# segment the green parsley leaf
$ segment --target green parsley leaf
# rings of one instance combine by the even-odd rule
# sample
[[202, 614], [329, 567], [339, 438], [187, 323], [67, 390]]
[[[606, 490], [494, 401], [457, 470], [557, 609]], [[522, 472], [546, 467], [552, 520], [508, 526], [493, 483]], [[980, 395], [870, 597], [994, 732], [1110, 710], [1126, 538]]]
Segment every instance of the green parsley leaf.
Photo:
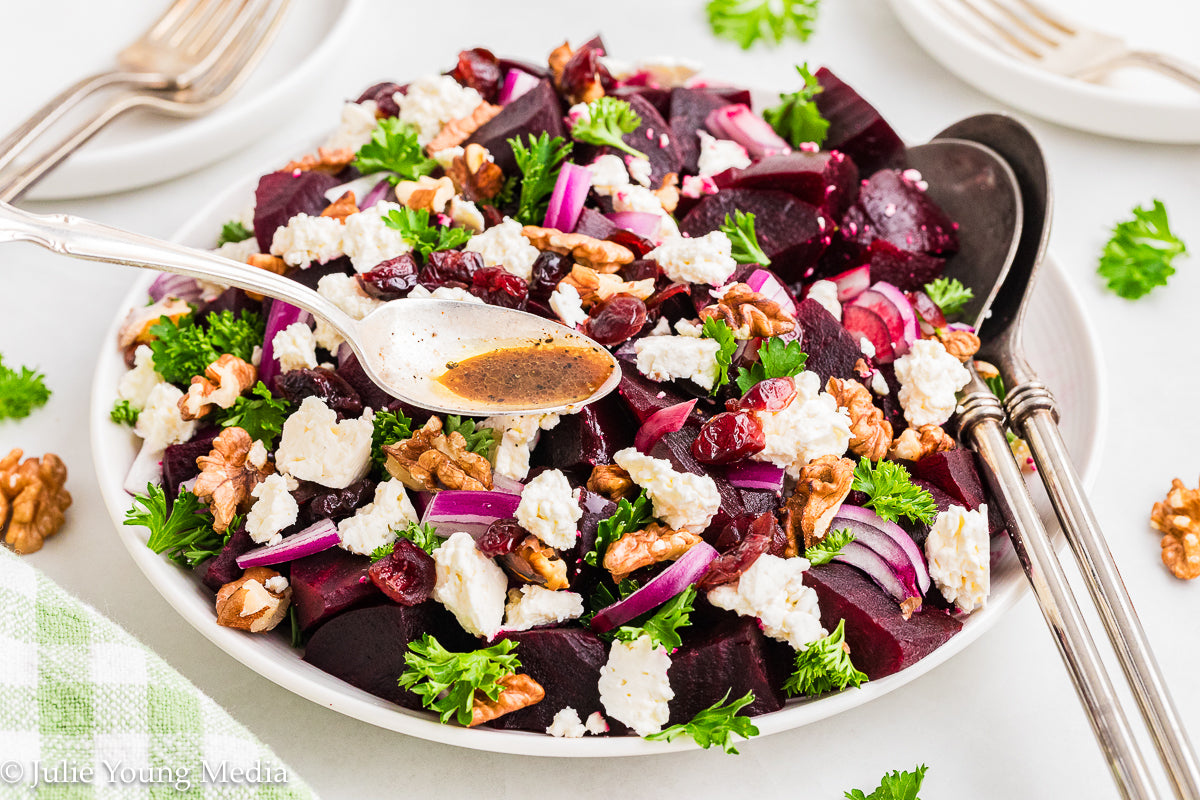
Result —
[[1006, 399], [1007, 390], [1002, 376], [998, 374], [995, 376], [984, 378], [984, 382], [992, 393], [1002, 402]]
[[803, 371], [807, 361], [807, 354], [803, 352], [800, 343], [794, 340], [786, 343], [778, 337], [771, 337], [760, 345], [758, 354], [759, 360], [752, 365], [750, 369], [740, 366], [736, 382], [743, 395], [761, 381], [778, 377], [792, 377]]
[[639, 496], [632, 504], [626, 499], [622, 498], [618, 503], [616, 512], [608, 518], [599, 522], [593, 549], [584, 555], [584, 561], [594, 567], [600, 567], [608, 547], [619, 539], [624, 533], [642, 528], [652, 517], [651, 502], [647, 493], [644, 489]]
[[297, 607], [295, 604], [291, 604], [288, 612], [290, 628], [290, 643], [293, 648], [301, 648], [304, 644], [304, 635], [298, 619]]
[[869, 498], [864, 505], [873, 509], [878, 516], [886, 521], [895, 522], [902, 516], [912, 521], [931, 523], [937, 513], [937, 506], [932, 496], [927, 490], [911, 483], [911, 477], [907, 469], [899, 463], [882, 459], [874, 465], [868, 458], [861, 458], [856, 466], [853, 475], [852, 490], [865, 492]]
[[541, 225], [544, 220], [548, 205], [548, 200], [554, 188], [562, 164], [572, 152], [573, 144], [560, 137], [551, 137], [544, 131], [536, 138], [528, 134], [528, 146], [522, 144], [519, 138], [509, 139], [518, 168], [522, 174], [517, 212], [511, 216], [522, 224]]
[[222, 427], [239, 427], [246, 431], [253, 440], [261, 440], [268, 450], [273, 450], [277, 436], [281, 434], [283, 425], [292, 410], [291, 405], [286, 399], [280, 398], [276, 399], [260, 380], [250, 391], [248, 395], [239, 396], [231, 408], [218, 411], [215, 420]]
[[1165, 207], [1161, 201], [1154, 199], [1152, 208], [1148, 210], [1140, 206], [1133, 209], [1133, 219], [1118, 223], [1113, 229], [1112, 236], [1104, 248], [1097, 271], [1107, 282], [1108, 288], [1123, 298], [1136, 300], [1148, 293], [1156, 286], [1165, 286], [1169, 277], [1176, 271], [1172, 263], [1174, 258], [1187, 252], [1185, 244], [1171, 232]]
[[430, 224], [430, 213], [427, 209], [416, 210], [403, 207], [392, 210], [382, 217], [383, 222], [389, 227], [400, 231], [402, 237], [424, 261], [432, 252], [452, 249], [464, 245], [472, 236], [466, 229]]
[[244, 310], [236, 319], [232, 311], [226, 310], [207, 317], [203, 326], [196, 324], [194, 315], [185, 315], [177, 323], [164, 316], [149, 329], [154, 338], [150, 343], [155, 369], [166, 381], [185, 387], [194, 375], [203, 375], [207, 366], [224, 354], [230, 354], [249, 362], [255, 347], [262, 344], [265, 324], [261, 314]]
[[518, 657], [511, 654], [518, 644], [514, 640], [506, 639], [489, 648], [467, 653], [448, 652], [431, 634], [425, 634], [419, 641], [409, 643], [409, 651], [405, 656], [406, 669], [400, 677], [398, 683], [400, 687], [409, 689], [419, 696], [424, 707], [439, 712], [442, 724], [454, 717], [462, 726], [471, 722], [473, 702], [477, 692], [493, 701], [497, 700], [504, 687], [499, 683], [500, 679], [515, 672], [521, 666]]
[[372, 134], [372, 140], [361, 147], [357, 152], [353, 165], [363, 174], [387, 171], [395, 173], [387, 179], [394, 184], [402, 180], [416, 180], [421, 176], [430, 174], [439, 166], [435, 160], [426, 156], [424, 149], [419, 143], [417, 129], [395, 117], [388, 117], [380, 120]]
[[476, 421], [470, 418], [463, 418], [456, 415], [450, 415], [445, 418], [443, 425], [443, 432], [448, 438], [453, 431], [461, 434], [466, 441], [466, 446], [468, 450], [488, 458], [497, 443], [497, 435], [495, 429], [488, 427], [476, 427]]
[[575, 119], [569, 133], [574, 140], [592, 145], [613, 147], [638, 158], [647, 158], [646, 154], [633, 148], [623, 140], [623, 136], [636, 130], [641, 123], [641, 119], [628, 102], [609, 96], [603, 96], [587, 104], [584, 112]]
[[614, 638], [621, 641], [633, 641], [643, 636], [649, 636], [655, 645], [664, 647], [669, 653], [682, 646], [682, 641], [677, 629], [690, 625], [690, 616], [697, 593], [694, 585], [690, 585], [682, 592], [660, 606], [651, 613], [643, 615], [616, 629], [613, 633]]
[[924, 286], [924, 291], [941, 310], [944, 315], [951, 316], [959, 313], [968, 302], [974, 297], [973, 291], [954, 278], [943, 277], [938, 278]]
[[580, 623], [585, 626], [590, 626], [591, 619], [601, 610], [627, 597], [639, 588], [639, 582], [631, 578], [624, 579], [614, 588], [610, 578], [606, 573], [586, 600], [589, 611], [580, 618]]
[[720, 347], [716, 355], [716, 360], [718, 364], [718, 372], [709, 394], [714, 394], [719, 388], [729, 382], [728, 370], [732, 362], [732, 357], [737, 348], [737, 344], [732, 330], [725, 321], [715, 317], [710, 317], [705, 320], [702, 330], [702, 337], [717, 341]]
[[127, 510], [124, 524], [145, 526], [151, 532], [146, 545], [157, 554], [167, 553], [167, 557], [181, 566], [190, 568], [219, 553], [239, 524], [236, 518], [230, 525], [224, 535], [213, 530], [213, 519], [207, 508], [195, 494], [181, 487], [178, 496], [168, 505], [166, 493], [162, 487], [148, 483], [146, 494], [133, 497], [134, 506]]
[[773, 108], [763, 109], [762, 116], [777, 133], [794, 147], [799, 148], [802, 144], [810, 142], [820, 145], [824, 143], [830, 124], [821, 114], [813, 98], [823, 90], [816, 77], [809, 71], [807, 64], [795, 66], [805, 84], [797, 92], [780, 94], [781, 104]]
[[700, 746], [706, 750], [716, 743], [728, 754], [738, 754], [732, 736], [736, 734], [746, 740], [760, 732], [748, 716], [739, 716], [737, 712], [754, 701], [756, 695], [751, 691], [739, 699], [726, 704], [729, 694], [728, 689], [722, 699], [715, 704], [697, 713], [690, 722], [671, 726], [660, 731], [646, 736], [648, 740], [672, 741], [680, 736], [689, 736]]
[[735, 210], [732, 220], [729, 214], [726, 214], [724, 222], [719, 229], [730, 239], [732, 246], [732, 257], [738, 264], [756, 264], [764, 266], [771, 264], [770, 260], [761, 249], [757, 241], [754, 214]]
[[883, 776], [880, 785], [868, 795], [857, 789], [844, 793], [844, 797], [850, 800], [919, 800], [917, 793], [920, 788], [927, 769], [926, 765], [918, 765], [913, 772], [903, 771], [894, 771]]
[[412, 434], [411, 426], [412, 420], [399, 411], [382, 410], [375, 413], [373, 422], [372, 445], [372, 460], [375, 466], [382, 470], [386, 462], [387, 457], [382, 448], [411, 438]]
[[852, 686], [856, 687], [869, 679], [866, 675], [855, 668], [844, 648], [845, 620], [841, 620], [833, 633], [808, 645], [796, 653], [794, 671], [784, 683], [784, 691], [790, 696], [800, 695], [815, 696]]
[[407, 522], [403, 528], [393, 529], [397, 536], [397, 540], [377, 547], [371, 554], [370, 558], [373, 563], [392, 554], [399, 539], [405, 539], [411, 542], [417, 547], [430, 555], [441, 546], [443, 539], [437, 535], [436, 528], [431, 523], [421, 524], [414, 522]]
[[237, 243], [245, 240], [253, 236], [253, 232], [245, 227], [239, 220], [233, 220], [224, 224], [217, 241], [217, 246], [220, 247], [228, 243]]
[[114, 402], [113, 407], [110, 412], [110, 417], [115, 423], [127, 425], [131, 427], [136, 424], [140, 411], [132, 407], [128, 400], [119, 400]]
[[804, 43], [811, 35], [818, 12], [819, 0], [709, 0], [706, 8], [709, 25], [715, 35], [736, 42], [744, 49], [748, 49], [761, 39], [777, 46], [787, 37], [793, 37]]
[[18, 371], [5, 366], [0, 355], [0, 419], [20, 419], [28, 416], [33, 410], [46, 404], [52, 393], [44, 384], [45, 375], [23, 366]]
[[805, 549], [804, 556], [813, 566], [829, 563], [841, 550], [847, 544], [855, 540], [855, 535], [849, 528], [842, 529], [830, 529], [823, 538]]

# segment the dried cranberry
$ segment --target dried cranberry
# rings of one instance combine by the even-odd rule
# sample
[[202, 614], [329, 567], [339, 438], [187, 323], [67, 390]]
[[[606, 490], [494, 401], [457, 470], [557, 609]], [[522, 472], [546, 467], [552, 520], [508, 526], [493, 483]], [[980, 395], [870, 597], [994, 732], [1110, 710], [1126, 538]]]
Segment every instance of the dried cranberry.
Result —
[[796, 395], [795, 381], [789, 377], [779, 377], [761, 381], [750, 389], [740, 400], [729, 400], [726, 405], [728, 411], [759, 411], [776, 412], [786, 407]]
[[586, 334], [601, 344], [608, 346], [620, 344], [639, 332], [646, 320], [647, 311], [646, 306], [642, 301], [630, 295], [618, 294], [592, 308], [584, 328]]
[[529, 282], [529, 291], [530, 297], [541, 300], [547, 300], [554, 291], [559, 283], [571, 270], [574, 263], [570, 256], [542, 250], [533, 264], [531, 278]]
[[363, 406], [358, 393], [340, 376], [331, 370], [324, 368], [293, 370], [279, 374], [275, 379], [274, 386], [275, 391], [293, 404], [298, 405], [306, 398], [312, 396], [318, 397], [342, 417], [355, 417], [361, 414]]
[[707, 571], [699, 582], [699, 589], [704, 590], [737, 580], [759, 557], [770, 549], [773, 540], [772, 533], [766, 525], [758, 522], [766, 518], [769, 523], [775, 521], [772, 514], [766, 513], [755, 519], [743, 539], [711, 562]]
[[392, 553], [371, 565], [368, 572], [372, 582], [387, 596], [401, 605], [414, 606], [430, 598], [436, 582], [436, 566], [432, 557], [405, 538], [398, 538]]
[[306, 516], [311, 521], [326, 519], [338, 521], [352, 515], [363, 504], [375, 494], [376, 482], [368, 478], [364, 478], [343, 489], [330, 489], [322, 487], [310, 499], [306, 507]]
[[355, 102], [362, 103], [371, 100], [375, 102], [379, 111], [385, 116], [391, 117], [398, 116], [399, 108], [394, 99], [395, 92], [402, 91], [401, 85], [391, 82], [382, 82], [374, 85], [365, 90]]
[[459, 52], [457, 66], [450, 74], [461, 85], [475, 89], [488, 103], [494, 103], [498, 96], [502, 77], [499, 60], [491, 51], [483, 48], [476, 48]]
[[509, 308], [524, 309], [528, 296], [528, 285], [525, 280], [509, 272], [501, 266], [478, 269], [472, 277], [472, 282], [469, 292], [490, 304]]
[[418, 282], [426, 288], [432, 290], [445, 285], [466, 288], [472, 284], [472, 278], [475, 272], [484, 266], [482, 255], [474, 251], [443, 250], [430, 253], [426, 264], [420, 271]]
[[634, 261], [622, 267], [620, 271], [622, 278], [627, 281], [635, 281], [649, 278], [657, 280], [659, 276], [659, 268], [656, 262], [644, 259], [635, 259]]
[[560, 85], [563, 94], [572, 99], [582, 98], [593, 84], [612, 85], [611, 75], [601, 62], [600, 57], [604, 55], [604, 50], [588, 43], [573, 52], [563, 69]]
[[761, 424], [755, 416], [747, 411], [720, 412], [708, 420], [702, 427], [698, 436], [692, 443], [691, 452], [698, 461], [707, 464], [728, 464], [764, 450], [765, 436]]
[[628, 230], [618, 229], [608, 236], [607, 240], [623, 246], [632, 251], [636, 258], [642, 258], [657, 246], [654, 242]]
[[924, 291], [916, 290], [906, 294], [920, 320], [930, 326], [937, 328], [945, 327], [947, 322], [942, 309]]
[[405, 297], [416, 284], [420, 267], [411, 253], [405, 253], [382, 262], [369, 271], [358, 275], [357, 280], [360, 286], [366, 294], [379, 300], [388, 301]]
[[749, 533], [750, 526], [755, 519], [754, 515], [748, 514], [741, 514], [729, 520], [721, 530], [713, 544], [721, 553], [736, 547]]
[[526, 536], [526, 532], [518, 524], [515, 518], [504, 518], [493, 521], [487, 531], [476, 540], [476, 547], [485, 555], [492, 558], [511, 553]]

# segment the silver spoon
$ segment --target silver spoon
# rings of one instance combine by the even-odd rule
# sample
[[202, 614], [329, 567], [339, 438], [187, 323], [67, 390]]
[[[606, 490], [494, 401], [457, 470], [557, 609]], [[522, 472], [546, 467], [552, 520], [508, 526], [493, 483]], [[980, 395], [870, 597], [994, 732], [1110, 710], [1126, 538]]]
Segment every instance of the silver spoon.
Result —
[[[389, 394], [410, 404], [441, 413], [480, 416], [573, 411], [604, 396], [618, 384], [622, 374], [615, 358], [595, 341], [563, 325], [532, 314], [486, 304], [432, 299], [407, 299], [388, 302], [360, 320], [353, 320], [326, 298], [295, 281], [206, 252], [66, 215], [35, 215], [0, 202], [0, 241], [27, 241], [72, 257], [166, 271], [252, 291], [298, 306], [331, 324], [351, 347], [368, 376]], [[606, 379], [587, 397], [564, 401], [508, 403], [462, 397], [437, 381], [449, 365], [496, 350], [535, 346], [574, 347], [594, 352], [609, 368]]]

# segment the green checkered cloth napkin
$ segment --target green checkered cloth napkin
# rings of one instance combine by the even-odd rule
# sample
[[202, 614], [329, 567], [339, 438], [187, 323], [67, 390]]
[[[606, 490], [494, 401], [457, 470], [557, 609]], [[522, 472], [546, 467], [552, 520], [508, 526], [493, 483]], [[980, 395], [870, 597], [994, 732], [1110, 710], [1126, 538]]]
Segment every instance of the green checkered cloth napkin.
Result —
[[21, 559], [0, 547], [0, 798], [128, 799], [289, 798], [305, 800], [316, 796], [273, 752], [202, 692], [116, 624], [74, 598]]

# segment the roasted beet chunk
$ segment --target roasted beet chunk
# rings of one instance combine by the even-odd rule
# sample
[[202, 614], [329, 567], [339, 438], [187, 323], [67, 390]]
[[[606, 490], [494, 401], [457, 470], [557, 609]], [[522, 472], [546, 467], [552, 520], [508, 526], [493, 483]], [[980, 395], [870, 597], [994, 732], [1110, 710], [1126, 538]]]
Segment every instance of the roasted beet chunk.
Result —
[[574, 708], [583, 720], [596, 711], [604, 712], [599, 696], [598, 684], [601, 667], [607, 662], [607, 647], [594, 633], [576, 628], [550, 628], [508, 633], [503, 636], [518, 643], [515, 652], [522, 664], [520, 672], [527, 674], [545, 689], [545, 698], [536, 704], [500, 717], [489, 724], [498, 728], [533, 731], [544, 733], [558, 711], [567, 706]]
[[200, 435], [185, 443], [169, 445], [165, 449], [162, 460], [164, 490], [169, 502], [178, 496], [179, 488], [181, 484], [199, 475], [200, 470], [196, 463], [198, 457], [208, 455], [212, 448], [211, 444], [220, 429], [212, 429], [206, 433]]
[[[864, 246], [875, 239], [884, 239], [901, 250], [931, 254], [952, 254], [958, 250], [958, 239], [954, 223], [914, 180], [895, 170], [879, 170], [861, 188], [857, 206], [848, 213], [845, 221], [848, 233]], [[857, 231], [850, 230], [852, 222]], [[872, 279], [880, 279], [872, 272]]]
[[379, 300], [388, 301], [405, 297], [417, 283], [420, 267], [411, 253], [406, 253], [382, 262], [370, 271], [357, 276], [357, 281], [365, 293]]
[[255, 236], [261, 252], [269, 252], [276, 229], [285, 225], [296, 214], [318, 215], [329, 203], [324, 193], [339, 183], [338, 179], [326, 173], [317, 171], [306, 171], [295, 175], [291, 172], [275, 172], [266, 174], [260, 179], [255, 194], [256, 201], [253, 224]]
[[391, 553], [371, 565], [368, 571], [372, 582], [388, 597], [401, 605], [414, 606], [430, 598], [436, 581], [436, 566], [431, 556], [407, 539], [402, 537], [397, 539]]
[[275, 390], [290, 402], [298, 406], [307, 397], [314, 396], [320, 399], [342, 417], [355, 417], [361, 414], [363, 406], [358, 394], [346, 381], [333, 371], [325, 368], [293, 370], [279, 374], [275, 379]]
[[831, 376], [846, 379], [858, 379], [853, 366], [863, 356], [858, 343], [828, 311], [813, 299], [806, 299], [798, 305], [797, 321], [803, 332], [802, 341], [804, 351], [808, 354], [807, 369], [818, 373], [824, 386]]
[[503, 77], [498, 58], [490, 51], [484, 48], [475, 48], [459, 52], [457, 65], [450, 75], [461, 85], [475, 89], [487, 103], [495, 103], [498, 96], [501, 82]]
[[823, 89], [816, 95], [815, 101], [821, 114], [830, 124], [824, 145], [827, 150], [839, 150], [850, 156], [863, 174], [869, 174], [881, 168], [900, 165], [906, 149], [901, 139], [873, 106], [868, 103], [854, 90], [823, 66], [815, 75]]
[[502, 267], [485, 267], [474, 271], [469, 291], [489, 304], [517, 309], [524, 309], [528, 296], [528, 286], [525, 280], [509, 272]]
[[518, 173], [509, 138], [518, 138], [524, 144], [530, 135], [536, 137], [545, 131], [550, 137], [565, 136], [563, 109], [558, 96], [548, 80], [543, 80], [535, 87], [503, 107], [499, 114], [474, 132], [464, 145], [468, 143], [478, 143], [487, 148], [506, 176]]
[[380, 599], [378, 590], [368, 577], [369, 559], [336, 547], [291, 562], [290, 580], [293, 591], [293, 600], [300, 626], [307, 630], [346, 609], [373, 599]]
[[751, 99], [748, 93], [731, 90], [680, 87], [673, 89], [670, 96], [669, 117], [672, 134], [680, 153], [682, 169], [689, 174], [697, 174], [700, 149], [697, 131], [703, 130], [705, 120], [710, 113], [731, 103], [750, 103]]
[[859, 190], [859, 172], [853, 161], [843, 153], [822, 151], [817, 153], [799, 152], [768, 156], [743, 169], [732, 169], [713, 178], [720, 188], [769, 189], [784, 191], [809, 204], [817, 207], [836, 220], [856, 198]]
[[755, 415], [742, 411], [719, 413], [705, 422], [691, 448], [693, 455], [703, 464], [728, 464], [762, 451], [765, 446], [765, 435], [761, 424]]
[[646, 321], [647, 310], [644, 302], [630, 295], [618, 294], [592, 307], [588, 319], [584, 324], [584, 332], [601, 344], [611, 346], [624, 342], [639, 332]]
[[430, 253], [426, 264], [419, 273], [418, 282], [427, 289], [432, 290], [447, 285], [463, 289], [471, 287], [474, 273], [484, 266], [482, 255], [474, 251], [442, 250]]
[[226, 584], [238, 579], [244, 570], [236, 564], [236, 559], [258, 546], [249, 535], [243, 524], [232, 534], [216, 557], [207, 560], [197, 566], [196, 571], [203, 583], [209, 588], [216, 591]]

